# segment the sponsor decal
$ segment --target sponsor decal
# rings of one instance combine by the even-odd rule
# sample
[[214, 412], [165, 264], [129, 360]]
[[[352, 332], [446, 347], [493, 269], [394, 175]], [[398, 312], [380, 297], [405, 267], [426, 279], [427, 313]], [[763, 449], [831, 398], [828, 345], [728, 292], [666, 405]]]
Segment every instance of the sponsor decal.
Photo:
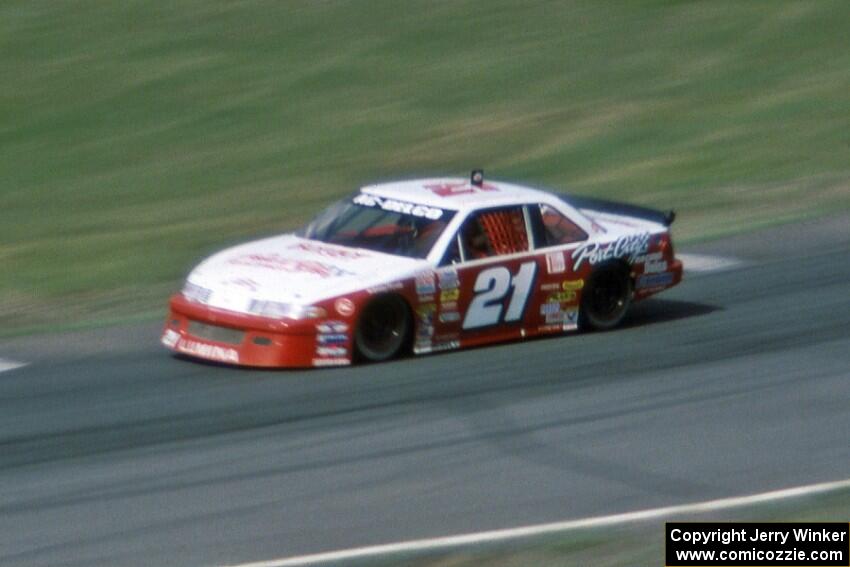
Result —
[[658, 261], [647, 261], [644, 266], [644, 273], [647, 274], [657, 273], [664, 272], [668, 269], [668, 265], [666, 261], [662, 260]]
[[414, 347], [414, 351], [418, 354], [443, 351], [456, 349], [460, 346], [460, 342], [456, 340], [443, 343], [433, 344], [418, 344]]
[[540, 309], [540, 314], [547, 316], [551, 314], [560, 313], [561, 311], [561, 304], [557, 302], [550, 302], [541, 304]]
[[564, 291], [556, 293], [550, 295], [547, 300], [549, 302], [555, 302], [564, 303], [571, 302], [575, 301], [576, 297], [576, 291]]
[[556, 313], [547, 314], [544, 321], [548, 324], [561, 323], [563, 328], [567, 328], [565, 326], [577, 325], [578, 319], [578, 310], [568, 310], [564, 311], [560, 311]]
[[416, 291], [417, 295], [425, 295], [434, 294], [436, 290], [435, 276], [433, 272], [425, 272], [417, 275], [415, 279]]
[[287, 247], [290, 249], [298, 250], [330, 258], [339, 258], [352, 260], [370, 256], [371, 255], [361, 251], [334, 248], [315, 242], [300, 242]]
[[564, 291], [568, 291], [579, 290], [583, 289], [584, 285], [584, 279], [578, 279], [576, 280], [569, 280], [563, 281], [562, 286], [561, 286]]
[[[551, 297], [549, 302], [541, 304], [540, 310], [540, 314], [544, 316], [544, 321], [547, 327], [557, 326], [561, 330], [567, 330], [577, 328], [578, 318], [578, 309], [574, 307], [564, 309], [561, 302], [553, 300]], [[561, 293], [573, 294], [576, 292], [562, 292]]]
[[322, 357], [338, 357], [347, 355], [348, 351], [345, 347], [335, 346], [320, 346], [316, 348], [316, 355]]
[[546, 256], [547, 270], [549, 274], [554, 274], [566, 272], [566, 265], [563, 252], [555, 252], [547, 253]]
[[350, 364], [350, 359], [346, 358], [315, 358], [311, 361], [313, 365], [318, 367], [323, 366], [337, 366], [346, 365]]
[[339, 298], [334, 302], [335, 309], [339, 315], [344, 317], [348, 317], [352, 315], [355, 310], [355, 306], [352, 300], [345, 298]]
[[336, 266], [317, 261], [288, 258], [275, 254], [246, 254], [229, 260], [229, 264], [264, 268], [279, 271], [310, 274], [323, 278], [328, 278], [354, 275], [354, 273], [340, 268]]
[[445, 183], [440, 183], [424, 185], [424, 187], [440, 197], [449, 197], [480, 192], [491, 192], [498, 191], [497, 187], [489, 183], [484, 182], [479, 186], [474, 186], [466, 182], [447, 182]]
[[437, 307], [435, 303], [431, 302], [432, 303], [427, 303], [419, 305], [416, 309], [417, 314], [421, 316], [431, 314], [437, 310]]
[[344, 333], [348, 332], [349, 326], [345, 322], [333, 320], [328, 320], [323, 322], [316, 325], [316, 329], [318, 333], [326, 334], [331, 333]]
[[354, 197], [353, 202], [358, 205], [369, 207], [378, 207], [387, 211], [400, 213], [435, 220], [440, 219], [443, 215], [444, 211], [438, 208], [415, 204], [362, 193]]
[[166, 329], [161, 339], [162, 344], [169, 348], [174, 348], [177, 343], [180, 339], [180, 334], [176, 331], [172, 329]]
[[318, 342], [321, 344], [342, 344], [347, 342], [348, 336], [345, 334], [319, 334], [318, 337]]
[[417, 330], [417, 337], [420, 339], [427, 339], [430, 343], [430, 338], [434, 333], [434, 317], [436, 310], [436, 306], [433, 302], [428, 304], [420, 305], [416, 310], [419, 321], [419, 324]]
[[572, 255], [574, 270], [578, 270], [586, 260], [592, 265], [608, 260], [624, 258], [630, 263], [634, 263], [638, 257], [646, 253], [648, 249], [650, 234], [645, 232], [637, 234], [622, 236], [612, 242], [604, 243], [585, 243], [575, 250]]
[[445, 311], [456, 311], [458, 307], [458, 305], [456, 301], [449, 301], [451, 302], [446, 302], [441, 304], [441, 309]]
[[662, 260], [663, 256], [661, 252], [656, 252], [650, 253], [637, 257], [635, 261], [637, 263], [642, 263], [646, 262]]
[[455, 289], [459, 287], [459, 281], [457, 271], [454, 269], [447, 270], [438, 272], [439, 280], [439, 286], [441, 290]]
[[386, 292], [391, 291], [395, 291], [403, 288], [403, 284], [400, 282], [393, 282], [391, 283], [383, 284], [367, 288], [366, 291], [370, 294], [374, 294]]
[[234, 349], [184, 339], [177, 343], [177, 349], [181, 352], [205, 358], [231, 363], [239, 363], [239, 357], [238, 352]]
[[674, 274], [669, 272], [646, 275], [641, 275], [637, 280], [635, 288], [638, 289], [661, 287], [671, 285], [674, 278]]
[[[349, 354], [347, 346], [348, 338], [347, 332], [349, 328], [347, 324], [341, 321], [330, 320], [317, 324], [316, 328], [318, 332], [316, 341], [317, 341], [315, 353], [317, 357], [343, 357]], [[320, 359], [313, 359], [315, 364]]]
[[558, 291], [562, 288], [560, 283], [547, 283], [540, 286], [540, 290], [543, 291]]
[[452, 311], [448, 312], [444, 312], [440, 313], [439, 317], [439, 321], [445, 323], [456, 322], [460, 320], [460, 314], [456, 311]]
[[417, 341], [431, 342], [431, 338], [433, 337], [435, 329], [432, 322], [421, 322], [417, 330]]
[[459, 289], [454, 289], [452, 290], [445, 290], [440, 293], [440, 301], [443, 302], [455, 301], [458, 300], [460, 291]]

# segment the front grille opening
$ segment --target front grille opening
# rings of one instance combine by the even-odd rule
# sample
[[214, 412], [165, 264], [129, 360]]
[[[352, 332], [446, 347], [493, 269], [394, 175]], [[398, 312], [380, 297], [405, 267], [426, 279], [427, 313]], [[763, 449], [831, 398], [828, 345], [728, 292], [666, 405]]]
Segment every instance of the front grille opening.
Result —
[[200, 322], [198, 321], [190, 320], [188, 326], [188, 333], [195, 337], [212, 341], [236, 345], [242, 344], [245, 332], [241, 330], [218, 326]]
[[267, 337], [257, 336], [258, 337], [254, 337], [253, 342], [258, 345], [265, 346], [269, 346], [273, 343], [271, 339]]

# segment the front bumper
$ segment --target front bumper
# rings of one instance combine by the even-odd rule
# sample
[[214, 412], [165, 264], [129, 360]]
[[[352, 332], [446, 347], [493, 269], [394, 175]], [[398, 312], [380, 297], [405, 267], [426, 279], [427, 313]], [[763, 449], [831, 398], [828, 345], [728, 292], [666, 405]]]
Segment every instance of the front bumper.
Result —
[[[171, 297], [169, 313], [161, 337], [162, 344], [174, 352], [197, 358], [241, 366], [292, 368], [351, 364], [349, 333], [336, 333], [333, 344], [327, 340], [328, 335], [321, 335], [317, 330], [323, 327], [322, 322], [317, 320], [292, 321], [272, 319], [214, 308], [186, 300], [180, 293]], [[341, 327], [347, 330], [346, 323], [336, 322], [338, 332]]]

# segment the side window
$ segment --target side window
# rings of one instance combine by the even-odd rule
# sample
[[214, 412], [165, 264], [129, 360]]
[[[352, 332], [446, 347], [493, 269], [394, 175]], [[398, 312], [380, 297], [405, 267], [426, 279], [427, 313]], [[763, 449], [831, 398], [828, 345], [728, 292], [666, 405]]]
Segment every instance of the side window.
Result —
[[542, 240], [540, 247], [562, 245], [585, 240], [589, 237], [581, 228], [554, 208], [544, 204], [540, 204], [539, 209], [541, 224], [539, 232]]
[[474, 213], [467, 218], [450, 244], [440, 265], [447, 265], [461, 261], [467, 261], [528, 251], [530, 249], [528, 231], [523, 207], [510, 207], [482, 211]]
[[528, 232], [522, 207], [511, 207], [483, 211], [475, 213], [466, 220], [459, 231], [464, 260], [472, 260], [529, 251], [529, 243]]

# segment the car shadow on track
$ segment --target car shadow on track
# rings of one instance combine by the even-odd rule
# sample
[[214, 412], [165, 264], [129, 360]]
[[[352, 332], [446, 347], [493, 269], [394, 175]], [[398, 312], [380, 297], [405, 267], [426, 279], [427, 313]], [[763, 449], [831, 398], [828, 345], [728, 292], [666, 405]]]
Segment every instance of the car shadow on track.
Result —
[[692, 317], [706, 315], [724, 309], [718, 306], [687, 301], [651, 298], [632, 305], [626, 317], [619, 328], [625, 329], [659, 323], [669, 322]]

